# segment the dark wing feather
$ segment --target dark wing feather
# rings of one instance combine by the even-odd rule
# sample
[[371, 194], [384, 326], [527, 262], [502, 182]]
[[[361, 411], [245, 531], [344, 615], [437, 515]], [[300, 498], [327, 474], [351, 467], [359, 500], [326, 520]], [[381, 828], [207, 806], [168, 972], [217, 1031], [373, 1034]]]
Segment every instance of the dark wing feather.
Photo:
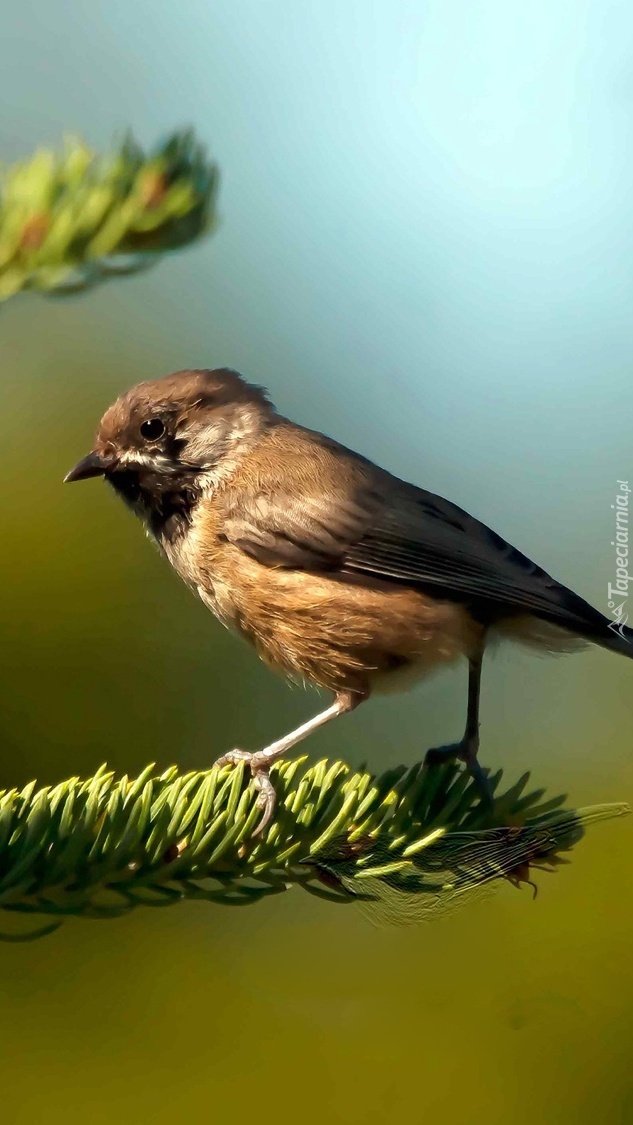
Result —
[[445, 596], [499, 607], [506, 611], [531, 613], [557, 619], [571, 628], [581, 628], [600, 616], [583, 600], [558, 582], [490, 529], [448, 501], [413, 486], [404, 486], [398, 501], [389, 508], [383, 508], [376, 522], [358, 543], [350, 546], [343, 565], [351, 571], [366, 572], [428, 588], [435, 588]]
[[299, 462], [291, 473], [292, 486], [283, 472], [266, 478], [266, 488], [237, 492], [226, 514], [224, 530], [228, 539], [265, 566], [335, 572], [340, 576], [362, 575], [417, 587], [449, 599], [467, 602], [486, 615], [532, 613], [581, 633], [605, 627], [605, 619], [585, 601], [560, 584], [494, 532], [450, 502], [404, 482], [319, 435], [311, 435], [311, 446], [305, 450], [312, 469], [320, 457], [319, 471], [308, 471]]
[[234, 511], [224, 519], [224, 531], [228, 539], [264, 565], [296, 569], [317, 570], [340, 568], [349, 548], [360, 541], [369, 523], [368, 513], [379, 506], [358, 488], [349, 497], [340, 491], [302, 492], [279, 485], [275, 488], [248, 495], [241, 490]]

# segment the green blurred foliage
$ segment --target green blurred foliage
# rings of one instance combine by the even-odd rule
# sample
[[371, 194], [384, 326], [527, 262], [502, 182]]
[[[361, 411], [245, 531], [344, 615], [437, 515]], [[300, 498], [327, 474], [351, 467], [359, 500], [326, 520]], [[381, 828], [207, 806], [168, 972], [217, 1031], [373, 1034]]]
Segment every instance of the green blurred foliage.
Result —
[[147, 156], [129, 133], [111, 157], [97, 156], [78, 138], [67, 138], [62, 153], [42, 149], [29, 159], [4, 169], [0, 178], [0, 301], [28, 288], [59, 296], [80, 293], [107, 279], [131, 275], [149, 268], [164, 252], [185, 246], [207, 233], [213, 223], [217, 173], [190, 130], [175, 133]]

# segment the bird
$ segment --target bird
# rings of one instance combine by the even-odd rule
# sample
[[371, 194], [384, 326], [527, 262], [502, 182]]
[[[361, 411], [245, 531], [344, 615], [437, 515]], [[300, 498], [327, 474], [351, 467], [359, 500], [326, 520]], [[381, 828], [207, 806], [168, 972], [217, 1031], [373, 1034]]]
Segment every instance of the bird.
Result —
[[478, 759], [480, 683], [484, 651], [491, 643], [509, 638], [546, 653], [572, 652], [590, 643], [633, 657], [633, 630], [621, 622], [616, 631], [607, 618], [481, 522], [450, 501], [403, 480], [327, 436], [290, 421], [277, 411], [265, 389], [228, 368], [184, 370], [139, 383], [119, 396], [102, 417], [92, 449], [65, 477], [65, 483], [102, 476], [137, 516], [179, 576], [223, 624], [248, 640], [266, 663], [292, 681], [305, 682], [332, 693], [333, 703], [286, 735], [255, 752], [234, 749], [217, 759], [218, 767], [245, 762], [254, 780], [260, 819], [254, 834], [263, 833], [275, 811], [275, 794], [270, 767], [316, 729], [349, 712], [377, 692], [402, 690], [439, 668], [465, 658], [469, 667], [465, 730], [459, 742], [428, 750], [425, 761], [432, 764], [450, 757], [461, 760], [479, 782], [484, 800], [488, 782]]

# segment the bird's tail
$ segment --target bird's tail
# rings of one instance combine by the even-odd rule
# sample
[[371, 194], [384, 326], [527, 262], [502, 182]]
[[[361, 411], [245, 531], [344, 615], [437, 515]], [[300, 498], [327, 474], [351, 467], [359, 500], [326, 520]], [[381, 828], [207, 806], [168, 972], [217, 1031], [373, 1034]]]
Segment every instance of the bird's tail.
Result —
[[605, 618], [605, 624], [603, 629], [594, 631], [587, 635], [587, 639], [606, 649], [633, 659], [633, 629], [622, 623], [610, 622]]
[[563, 605], [556, 615], [543, 615], [545, 619], [557, 624], [583, 640], [588, 641], [605, 649], [633, 659], [633, 629], [628, 625], [625, 600], [617, 609], [618, 616], [607, 617], [573, 592], [561, 587]]
[[[633, 629], [621, 620], [611, 620], [579, 599], [575, 599], [576, 614], [542, 614], [517, 617], [500, 623], [499, 632], [539, 650], [545, 650], [554, 653], [572, 652], [589, 642], [605, 649], [633, 659]], [[583, 621], [578, 610], [579, 606], [586, 610]]]

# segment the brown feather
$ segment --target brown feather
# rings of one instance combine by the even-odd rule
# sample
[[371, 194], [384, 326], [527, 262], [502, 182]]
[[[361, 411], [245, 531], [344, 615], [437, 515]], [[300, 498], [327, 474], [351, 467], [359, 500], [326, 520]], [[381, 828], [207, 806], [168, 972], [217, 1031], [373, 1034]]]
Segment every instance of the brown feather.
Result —
[[[430, 597], [417, 590], [364, 576], [320, 573], [266, 566], [226, 539], [226, 512], [234, 497], [265, 488], [279, 471], [279, 460], [271, 458], [271, 446], [264, 443], [240, 463], [230, 480], [214, 494], [199, 501], [186, 539], [167, 550], [173, 564], [221, 619], [252, 642], [262, 659], [291, 678], [304, 679], [327, 689], [364, 692], [379, 684], [385, 675], [413, 666], [419, 676], [477, 650], [483, 630], [462, 605]], [[298, 487], [309, 489], [318, 477], [325, 488], [341, 490], [341, 481], [326, 449], [297, 463]]]

